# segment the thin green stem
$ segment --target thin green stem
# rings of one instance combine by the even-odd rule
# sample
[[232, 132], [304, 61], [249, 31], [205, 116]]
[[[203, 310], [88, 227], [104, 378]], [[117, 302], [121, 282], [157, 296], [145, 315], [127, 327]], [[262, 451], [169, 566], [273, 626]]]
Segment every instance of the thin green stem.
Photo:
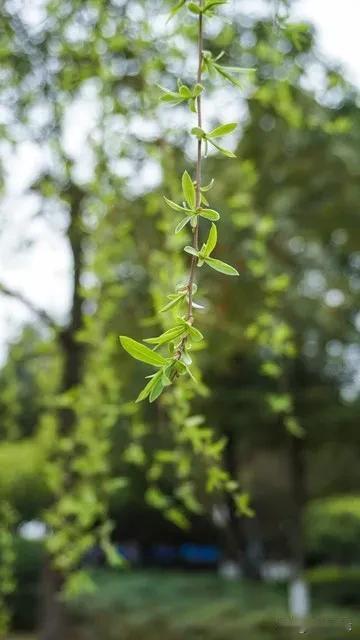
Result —
[[[196, 208], [201, 207], [201, 180], [202, 158], [202, 139], [200, 138], [197, 143], [196, 181]], [[192, 256], [190, 270], [188, 285], [188, 296], [189, 300], [188, 309], [188, 321], [192, 323], [193, 321], [193, 288], [195, 277], [195, 270], [197, 265], [198, 259], [196, 256]], [[198, 22], [198, 60], [197, 83], [201, 85], [202, 77], [203, 49], [203, 14], [200, 12]], [[201, 130], [202, 126], [202, 99], [201, 92], [197, 98], [197, 125]], [[197, 252], [199, 248], [199, 224], [198, 221], [193, 230], [193, 247]], [[200, 9], [203, 4], [203, 0], [199, 0]]]

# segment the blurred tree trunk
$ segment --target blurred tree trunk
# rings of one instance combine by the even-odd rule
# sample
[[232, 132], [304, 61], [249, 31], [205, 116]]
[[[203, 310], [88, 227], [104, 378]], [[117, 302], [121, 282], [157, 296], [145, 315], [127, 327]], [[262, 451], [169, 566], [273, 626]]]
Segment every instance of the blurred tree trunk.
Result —
[[[84, 194], [77, 186], [71, 184], [71, 188], [67, 191], [67, 196], [70, 200], [70, 220], [67, 231], [67, 235], [73, 263], [72, 282], [72, 298], [68, 325], [59, 334], [58, 339], [63, 359], [60, 395], [76, 387], [81, 383], [84, 358], [84, 345], [77, 340], [77, 335], [83, 326], [83, 304], [84, 300], [81, 291], [81, 276], [84, 264], [84, 233], [82, 229], [82, 205]], [[61, 593], [64, 582], [64, 578], [60, 572], [54, 568], [52, 558], [48, 556], [43, 567], [40, 621], [40, 640], [67, 640], [69, 636], [69, 623], [65, 604], [61, 598]], [[71, 435], [75, 426], [75, 413], [71, 407], [59, 409], [58, 416], [58, 432], [60, 437], [67, 437]], [[66, 489], [71, 487], [71, 476], [68, 474]]]
[[41, 607], [40, 612], [40, 640], [61, 640], [69, 637], [69, 627], [67, 614], [65, 606], [59, 596], [61, 592], [63, 581], [61, 574], [52, 567], [51, 558], [47, 557], [44, 564], [42, 575], [40, 598]]
[[[241, 532], [239, 526], [239, 520], [232, 497], [229, 494], [225, 497], [228, 511], [228, 520], [224, 529], [224, 553], [226, 560], [230, 561], [242, 566], [244, 553], [244, 541], [241, 537]], [[224, 453], [224, 459], [225, 467], [231, 477], [235, 479], [238, 474], [238, 461], [236, 436], [231, 428], [225, 432], [227, 442]]]
[[[262, 545], [260, 539], [258, 521], [254, 518], [241, 517], [237, 514], [233, 499], [229, 494], [226, 498], [229, 516], [227, 525], [224, 532], [225, 557], [229, 560], [238, 563], [245, 576], [252, 579], [258, 579], [260, 575], [262, 556]], [[232, 478], [237, 479], [239, 475], [239, 461], [237, 435], [232, 428], [225, 433], [227, 439], [227, 443], [224, 454], [224, 460], [226, 469]]]
[[295, 577], [301, 576], [305, 568], [306, 554], [305, 545], [304, 522], [304, 509], [307, 497], [306, 482], [305, 448], [303, 439], [298, 437], [290, 436], [289, 443], [289, 455], [290, 477], [293, 506], [291, 540], [292, 557], [295, 568]]

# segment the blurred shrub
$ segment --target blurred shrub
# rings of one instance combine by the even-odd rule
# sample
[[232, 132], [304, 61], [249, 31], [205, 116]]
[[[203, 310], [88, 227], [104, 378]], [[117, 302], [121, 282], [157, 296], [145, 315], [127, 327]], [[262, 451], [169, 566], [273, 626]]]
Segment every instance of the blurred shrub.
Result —
[[315, 598], [322, 601], [330, 604], [350, 606], [360, 604], [360, 567], [344, 567], [327, 565], [308, 570], [307, 575], [312, 592]]
[[305, 516], [305, 524], [308, 554], [315, 560], [336, 563], [349, 563], [360, 562], [360, 496], [340, 496], [313, 501], [309, 504]]
[[0, 447], [0, 482], [1, 494], [11, 498], [12, 503], [23, 519], [28, 520], [38, 516], [49, 501], [49, 492], [46, 486], [44, 468], [44, 451], [36, 439], [28, 439], [18, 441], [2, 443]]
[[41, 571], [44, 553], [43, 543], [36, 541], [29, 541], [18, 537], [15, 541], [15, 548], [16, 556], [15, 567], [17, 586], [16, 590], [11, 599], [10, 604], [13, 614], [13, 625], [14, 629], [23, 630], [33, 630], [38, 622], [39, 596]]

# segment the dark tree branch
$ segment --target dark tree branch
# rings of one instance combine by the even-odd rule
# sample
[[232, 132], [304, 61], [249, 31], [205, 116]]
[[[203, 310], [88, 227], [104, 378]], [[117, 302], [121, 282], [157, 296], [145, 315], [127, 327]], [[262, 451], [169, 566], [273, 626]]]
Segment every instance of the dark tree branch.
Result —
[[7, 286], [0, 282], [0, 294], [7, 296], [16, 300], [26, 307], [29, 311], [38, 317], [38, 319], [49, 327], [58, 330], [59, 326], [51, 316], [44, 310], [38, 307], [21, 293], [15, 290], [10, 289]]

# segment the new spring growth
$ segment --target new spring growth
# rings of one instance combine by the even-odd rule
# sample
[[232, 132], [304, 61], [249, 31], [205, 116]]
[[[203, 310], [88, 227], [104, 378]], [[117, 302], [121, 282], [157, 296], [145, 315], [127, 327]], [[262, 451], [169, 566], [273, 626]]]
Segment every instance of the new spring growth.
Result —
[[[148, 398], [151, 403], [158, 398], [165, 388], [175, 383], [180, 376], [188, 375], [196, 382], [192, 372], [192, 361], [191, 352], [193, 344], [203, 340], [203, 335], [196, 325], [195, 310], [202, 307], [195, 300], [198, 290], [196, 282], [198, 269], [204, 267], [209, 268], [228, 276], [239, 276], [237, 269], [221, 260], [216, 253], [218, 230], [216, 224], [220, 219], [220, 213], [209, 205], [207, 195], [214, 183], [213, 178], [209, 184], [202, 184], [202, 170], [203, 158], [207, 156], [208, 145], [229, 158], [237, 157], [232, 151], [223, 146], [222, 139], [236, 130], [237, 122], [223, 123], [208, 131], [204, 130], [202, 113], [206, 83], [209, 78], [220, 78], [229, 82], [234, 86], [241, 86], [240, 77], [250, 70], [238, 67], [222, 65], [219, 61], [224, 57], [224, 51], [213, 57], [211, 52], [204, 50], [203, 43], [204, 23], [213, 16], [219, 6], [226, 4], [227, 0], [199, 0], [195, 2], [180, 0], [174, 7], [170, 14], [169, 19], [182, 9], [190, 12], [197, 21], [197, 71], [193, 84], [189, 86], [179, 80], [175, 91], [158, 85], [161, 92], [160, 101], [172, 106], [183, 104], [188, 105], [191, 114], [196, 114], [196, 124], [190, 131], [196, 142], [197, 157], [193, 177], [186, 169], [181, 176], [182, 202], [175, 202], [164, 195], [165, 204], [182, 217], [173, 225], [176, 234], [188, 229], [192, 237], [192, 244], [184, 246], [184, 250], [190, 257], [189, 272], [186, 282], [180, 284], [175, 291], [170, 293], [159, 313], [165, 313], [171, 310], [176, 311], [176, 318], [171, 327], [158, 336], [145, 339], [142, 343], [125, 336], [119, 337], [123, 348], [134, 358], [153, 367], [156, 371], [148, 376], [148, 381], [136, 400], [141, 401]], [[203, 242], [200, 238], [200, 217], [210, 225]]]

